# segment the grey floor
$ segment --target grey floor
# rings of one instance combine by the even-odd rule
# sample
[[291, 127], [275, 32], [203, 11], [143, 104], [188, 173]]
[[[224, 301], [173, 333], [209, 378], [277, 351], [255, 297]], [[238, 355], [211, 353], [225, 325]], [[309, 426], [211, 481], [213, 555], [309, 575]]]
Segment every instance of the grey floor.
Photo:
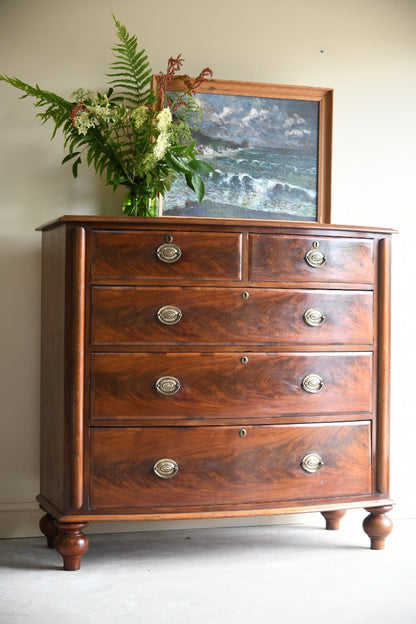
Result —
[[303, 524], [250, 526], [90, 535], [90, 550], [85, 554], [80, 572], [63, 572], [59, 554], [46, 548], [43, 538], [0, 540], [0, 624], [18, 623], [122, 624], [258, 624], [262, 623], [303, 624], [416, 624], [415, 520], [396, 520], [393, 534], [388, 538], [385, 551], [371, 551], [368, 547], [369, 541], [361, 529], [362, 514], [357, 511], [349, 512], [338, 531], [324, 531], [322, 522]]

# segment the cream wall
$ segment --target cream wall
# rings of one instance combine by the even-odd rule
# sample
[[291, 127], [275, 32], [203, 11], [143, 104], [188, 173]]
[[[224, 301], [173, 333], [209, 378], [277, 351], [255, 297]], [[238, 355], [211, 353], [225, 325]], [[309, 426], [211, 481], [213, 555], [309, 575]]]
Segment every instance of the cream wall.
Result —
[[[67, 96], [77, 87], [103, 88], [114, 35], [111, 11], [139, 38], [149, 55], [154, 72], [164, 69], [167, 57], [181, 53], [188, 61], [184, 69], [192, 75], [208, 64], [214, 69], [215, 78], [332, 87], [335, 93], [333, 157], [333, 222], [393, 227], [401, 231], [394, 241], [393, 286], [392, 469], [392, 493], [397, 502], [393, 516], [416, 516], [413, 455], [416, 430], [414, 387], [416, 377], [414, 327], [416, 303], [413, 274], [414, 256], [415, 196], [416, 0], [204, 0], [115, 1], [103, 0], [0, 0], [0, 71]], [[0, 82], [0, 270], [1, 274], [0, 339], [0, 536], [36, 535], [39, 513], [33, 499], [38, 492], [40, 269], [40, 237], [34, 227], [63, 214], [120, 214], [120, 199], [105, 188], [92, 171], [82, 170], [77, 181], [72, 178], [70, 168], [59, 166], [63, 155], [61, 137], [49, 142], [51, 127], [39, 126], [31, 101], [18, 99], [18, 91]]]

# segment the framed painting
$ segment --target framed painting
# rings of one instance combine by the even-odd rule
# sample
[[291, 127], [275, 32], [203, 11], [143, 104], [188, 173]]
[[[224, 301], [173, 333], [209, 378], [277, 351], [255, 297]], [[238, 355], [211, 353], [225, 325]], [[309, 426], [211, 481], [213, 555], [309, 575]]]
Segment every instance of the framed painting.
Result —
[[[196, 90], [195, 98], [202, 110], [202, 123], [194, 135], [201, 158], [209, 162], [215, 171], [204, 176], [206, 194], [200, 205], [183, 180], [177, 179], [163, 200], [162, 214], [166, 215], [235, 218], [253, 218], [330, 223], [331, 181], [332, 116], [333, 93], [331, 89], [211, 79], [205, 82]], [[172, 91], [180, 90], [180, 82], [173, 81], [168, 88]]]

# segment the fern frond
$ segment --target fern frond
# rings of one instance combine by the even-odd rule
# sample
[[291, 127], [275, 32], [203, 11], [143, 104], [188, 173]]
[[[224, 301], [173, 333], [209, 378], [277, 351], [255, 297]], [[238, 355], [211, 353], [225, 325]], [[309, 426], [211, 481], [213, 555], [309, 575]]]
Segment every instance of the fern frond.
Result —
[[112, 48], [115, 60], [110, 66], [112, 71], [106, 75], [111, 79], [107, 82], [113, 86], [114, 92], [112, 99], [114, 101], [120, 101], [124, 100], [134, 107], [144, 104], [149, 104], [152, 98], [151, 87], [150, 89], [152, 73], [145, 50], [137, 50], [137, 37], [128, 33], [125, 26], [118, 22], [113, 15], [118, 37], [120, 43]]
[[38, 85], [34, 86], [28, 84], [15, 77], [0, 74], [0, 80], [7, 82], [16, 88], [24, 92], [21, 98], [31, 97], [36, 98], [35, 107], [48, 107], [42, 112], [36, 115], [40, 118], [43, 124], [50, 119], [56, 124], [52, 135], [54, 137], [58, 128], [64, 125], [69, 120], [69, 114], [73, 104], [61, 97], [51, 92], [41, 89]]
[[175, 122], [172, 126], [172, 134], [175, 141], [181, 145], [188, 145], [192, 142], [193, 135], [197, 130], [201, 123], [203, 114], [201, 108], [195, 99], [189, 95], [176, 92], [168, 92], [167, 97], [167, 103], [171, 108]]
[[198, 129], [201, 123], [203, 115], [202, 109], [196, 100], [191, 95], [178, 92], [169, 92], [167, 100], [176, 118], [180, 121], [188, 125], [192, 133], [193, 132]]

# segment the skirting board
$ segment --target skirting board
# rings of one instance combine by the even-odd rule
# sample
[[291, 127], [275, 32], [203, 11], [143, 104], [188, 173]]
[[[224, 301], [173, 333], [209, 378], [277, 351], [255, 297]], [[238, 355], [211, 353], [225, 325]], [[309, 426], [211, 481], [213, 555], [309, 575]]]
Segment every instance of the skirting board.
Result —
[[[221, 527], [274, 525], [285, 524], [304, 524], [320, 526], [324, 526], [324, 521], [319, 513], [307, 513], [301, 514], [275, 516], [211, 519], [191, 520], [187, 521], [129, 522], [91, 522], [84, 533], [90, 534], [113, 533], [164, 530], [193, 529]], [[38, 524], [40, 519], [44, 512], [40, 509], [36, 502], [23, 502], [21, 503], [0, 503], [0, 539], [32, 537], [40, 537], [41, 533]], [[390, 515], [392, 519], [397, 518], [416, 518], [416, 507], [414, 501], [409, 501], [408, 505], [401, 504], [394, 507]], [[364, 510], [358, 509], [349, 512], [342, 522], [348, 521], [348, 516], [352, 518], [361, 512], [365, 516]]]

